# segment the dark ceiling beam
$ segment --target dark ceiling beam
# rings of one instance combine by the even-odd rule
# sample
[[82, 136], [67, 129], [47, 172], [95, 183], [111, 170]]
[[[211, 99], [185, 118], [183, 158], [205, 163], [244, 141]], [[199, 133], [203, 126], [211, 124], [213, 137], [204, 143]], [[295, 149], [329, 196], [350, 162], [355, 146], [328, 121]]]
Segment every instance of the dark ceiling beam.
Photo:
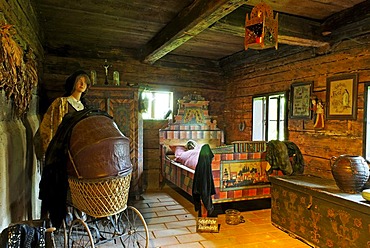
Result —
[[[304, 46], [313, 47], [320, 47], [328, 45], [328, 41], [325, 41], [325, 37], [321, 35], [320, 23], [315, 21], [310, 20], [289, 15], [278, 13], [278, 43], [292, 45]], [[233, 34], [237, 36], [244, 37], [245, 35], [245, 25], [246, 13], [250, 14], [252, 7], [248, 6], [244, 6], [234, 11], [231, 15], [230, 15], [220, 20], [214, 25], [210, 28], [217, 31], [226, 32]], [[276, 14], [274, 11], [274, 18]]]
[[338, 41], [355, 37], [370, 33], [370, 1], [365, 1], [356, 5], [351, 8], [344, 10], [329, 17], [322, 25], [322, 32], [330, 38], [333, 43]]
[[141, 49], [140, 58], [146, 63], [153, 63], [175, 49], [207, 28], [248, 1], [244, 0], [196, 0], [193, 4], [189, 6], [182, 11], [150, 41]]

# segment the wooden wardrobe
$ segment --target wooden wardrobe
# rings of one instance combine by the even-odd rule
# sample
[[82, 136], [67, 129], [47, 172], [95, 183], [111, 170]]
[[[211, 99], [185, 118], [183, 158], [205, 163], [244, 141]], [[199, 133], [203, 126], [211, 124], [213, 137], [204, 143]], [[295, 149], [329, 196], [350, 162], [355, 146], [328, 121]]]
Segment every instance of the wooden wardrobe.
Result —
[[137, 197], [143, 192], [143, 123], [141, 115], [139, 112], [139, 103], [140, 91], [138, 88], [134, 88], [115, 86], [92, 86], [86, 96], [88, 105], [91, 107], [97, 108], [105, 111], [112, 116], [122, 133], [130, 139], [130, 156], [133, 168], [130, 190], [130, 195]]

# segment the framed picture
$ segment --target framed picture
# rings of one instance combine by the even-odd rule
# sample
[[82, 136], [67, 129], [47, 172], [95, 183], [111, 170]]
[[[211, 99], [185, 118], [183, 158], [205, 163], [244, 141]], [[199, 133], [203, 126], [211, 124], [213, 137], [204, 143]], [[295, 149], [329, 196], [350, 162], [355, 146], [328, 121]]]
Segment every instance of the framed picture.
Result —
[[267, 161], [260, 159], [256, 159], [254, 160], [239, 160], [221, 161], [221, 169], [222, 173], [221, 178], [221, 185], [220, 190], [222, 191], [237, 190], [241, 189], [248, 188], [248, 186], [254, 186], [260, 184], [262, 186], [268, 182], [268, 177], [266, 171]]
[[290, 118], [301, 119], [310, 119], [311, 117], [311, 96], [313, 88], [313, 82], [300, 82], [298, 83], [293, 83], [291, 86], [290, 102], [291, 104], [290, 114]]
[[326, 119], [350, 119], [355, 120], [357, 117], [357, 90], [358, 78], [357, 74], [348, 74], [332, 77], [327, 78], [326, 107]]

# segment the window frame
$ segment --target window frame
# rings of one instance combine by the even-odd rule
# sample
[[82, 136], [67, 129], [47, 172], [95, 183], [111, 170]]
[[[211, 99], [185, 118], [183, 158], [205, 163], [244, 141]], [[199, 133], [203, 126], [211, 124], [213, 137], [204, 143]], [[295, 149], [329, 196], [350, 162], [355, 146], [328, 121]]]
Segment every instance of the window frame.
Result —
[[[173, 115], [174, 107], [173, 98], [174, 100], [174, 94], [172, 91], [158, 90], [146, 90], [148, 91], [143, 91], [140, 97], [142, 97], [143, 98], [139, 100], [141, 101], [145, 101], [144, 98], [144, 93], [149, 93], [153, 94], [158, 93], [163, 93], [161, 94], [167, 93], [169, 97], [170, 97], [169, 102], [170, 105], [168, 110], [166, 110], [168, 114], [168, 111], [171, 110], [171, 111], [167, 119], [169, 118], [171, 119]], [[149, 104], [148, 102], [148, 107], [147, 112], [143, 112], [142, 115], [143, 120], [165, 120], [165, 118], [155, 118], [155, 115], [154, 110], [156, 105], [156, 101], [154, 101], [154, 104]], [[144, 117], [146, 113], [150, 113], [151, 118], [146, 118]], [[165, 115], [166, 113], [162, 114]], [[150, 99], [147, 100], [150, 101]], [[150, 107], [151, 105], [151, 109]], [[154, 114], [154, 118], [153, 116]]]
[[[367, 117], [369, 109], [370, 111], [370, 106], [368, 106], [369, 95], [368, 93], [370, 86], [370, 82], [366, 82], [364, 86], [364, 107], [363, 126], [363, 140], [362, 144], [363, 148], [363, 157], [367, 160], [369, 159], [366, 157], [367, 153], [367, 142], [366, 142], [368, 137], [367, 135], [368, 129], [367, 130], [368, 115]], [[370, 141], [369, 143], [369, 149], [370, 147]]]
[[[252, 131], [251, 135], [253, 141], [253, 136], [254, 128], [253, 124], [254, 108], [254, 99], [264, 97], [266, 102], [264, 119], [264, 128], [265, 126], [264, 135], [264, 141], [268, 142], [269, 122], [269, 114], [268, 116], [269, 108], [269, 100], [271, 96], [278, 95], [283, 95], [285, 99], [284, 108], [285, 111], [284, 116], [283, 139], [287, 141], [288, 135], [288, 112], [289, 92], [287, 91], [277, 91], [279, 92], [274, 92], [262, 94], [253, 95], [252, 98]], [[277, 115], [278, 134], [278, 138], [279, 138], [280, 126], [281, 121], [280, 116], [281, 116], [280, 111], [279, 111]], [[281, 105], [280, 97], [279, 96], [278, 105], [279, 103], [278, 108], [279, 110]]]

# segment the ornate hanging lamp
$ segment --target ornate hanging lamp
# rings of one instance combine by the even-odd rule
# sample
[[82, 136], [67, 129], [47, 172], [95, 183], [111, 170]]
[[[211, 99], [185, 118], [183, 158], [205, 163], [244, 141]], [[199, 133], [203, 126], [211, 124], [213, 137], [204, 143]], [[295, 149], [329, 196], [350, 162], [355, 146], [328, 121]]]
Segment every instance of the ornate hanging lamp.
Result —
[[255, 6], [252, 10], [250, 14], [250, 20], [248, 17], [248, 13], [246, 14], [245, 29], [245, 42], [244, 40], [245, 50], [249, 48], [256, 49], [264, 49], [274, 47], [277, 49], [278, 39], [278, 15], [277, 13], [274, 19], [272, 8], [265, 3], [261, 2]]

